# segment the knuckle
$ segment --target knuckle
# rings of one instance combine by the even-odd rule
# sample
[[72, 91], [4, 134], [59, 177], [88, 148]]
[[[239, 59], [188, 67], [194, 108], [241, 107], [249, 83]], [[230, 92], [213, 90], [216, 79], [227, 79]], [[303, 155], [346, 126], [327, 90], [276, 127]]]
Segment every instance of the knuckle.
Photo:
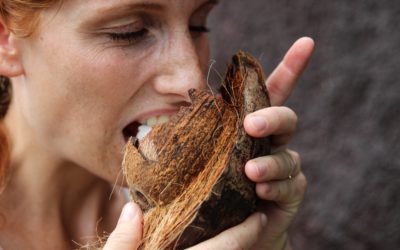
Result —
[[268, 109], [268, 120], [271, 132], [274, 131], [276, 131], [281, 125], [283, 121], [282, 120], [282, 116], [281, 111], [280, 111], [282, 107], [271, 107], [269, 108]]
[[300, 173], [301, 165], [301, 158], [299, 153], [298, 152], [289, 150], [289, 153], [291, 156], [293, 167], [294, 170], [295, 168], [296, 173], [295, 173], [296, 175], [299, 171]]
[[119, 245], [125, 246], [129, 246], [136, 243], [136, 242], [140, 240], [140, 236], [134, 233], [132, 229], [131, 230], [131, 225], [119, 225], [119, 229], [115, 230], [111, 233], [109, 238], [108, 241]]
[[298, 117], [297, 115], [292, 109], [288, 108], [287, 109], [289, 113], [290, 118], [291, 116], [291, 120], [293, 120], [293, 122], [296, 126], [298, 123]]
[[282, 171], [283, 171], [281, 166], [281, 162], [280, 161], [279, 156], [274, 156], [270, 158], [271, 160], [271, 164], [268, 165], [268, 172], [272, 179], [273, 179], [281, 175], [282, 175]]
[[292, 156], [288, 150], [285, 150], [280, 153], [281, 164], [280, 169], [281, 173], [281, 178], [286, 178], [290, 175], [294, 174], [293, 171], [295, 168], [295, 164]]
[[298, 175], [297, 179], [299, 180], [297, 180], [298, 184], [298, 191], [302, 194], [304, 194], [306, 192], [308, 184], [307, 179], [303, 173], [302, 172]]
[[283, 69], [285, 73], [292, 79], [296, 79], [297, 75], [293, 70], [291, 66], [288, 65], [286, 60], [283, 60], [281, 64], [282, 66], [282, 71]]
[[298, 117], [296, 113], [291, 108], [284, 106], [278, 108], [282, 109], [281, 110], [281, 116], [284, 117], [285, 117], [285, 124], [287, 124], [289, 120], [296, 128], [298, 121]]
[[[255, 225], [255, 230], [254, 232], [256, 236], [260, 236], [263, 234], [265, 226], [264, 228], [261, 217], [261, 214], [260, 214], [257, 219]], [[258, 238], [260, 237], [256, 237]]]
[[282, 127], [286, 124], [287, 124], [285, 115], [284, 110], [287, 108], [285, 107], [277, 107], [276, 112], [276, 118], [277, 120], [276, 127], [277, 125], [276, 130], [278, 129], [278, 125], [280, 127]]
[[271, 95], [280, 96], [278, 97], [282, 96], [283, 88], [277, 81], [271, 82], [273, 81], [269, 82], [269, 84], [267, 84], [267, 89], [270, 94]]
[[275, 193], [274, 198], [277, 200], [283, 200], [284, 196], [284, 184], [282, 183], [277, 183], [277, 185], [275, 187]]
[[269, 196], [271, 192], [270, 187], [265, 185], [266, 184], [257, 184], [256, 187], [256, 191], [257, 195], [261, 198], [265, 198], [269, 197]]
[[300, 163], [300, 156], [298, 152], [290, 150], [288, 150], [292, 157], [296, 163]]
[[131, 240], [128, 235], [121, 234], [121, 233], [114, 232], [112, 233], [111, 233], [109, 238], [108, 241], [109, 245], [111, 243], [121, 245], [129, 245], [131, 241]]

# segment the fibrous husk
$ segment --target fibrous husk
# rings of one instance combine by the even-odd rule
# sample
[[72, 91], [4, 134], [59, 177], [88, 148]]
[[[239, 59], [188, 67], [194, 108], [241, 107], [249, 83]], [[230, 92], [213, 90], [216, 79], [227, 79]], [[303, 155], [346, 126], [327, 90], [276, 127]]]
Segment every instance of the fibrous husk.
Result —
[[127, 145], [123, 165], [132, 198], [138, 203], [145, 212], [144, 225], [144, 237], [140, 249], [181, 249], [191, 246], [211, 237], [228, 228], [240, 223], [256, 210], [255, 184], [248, 180], [244, 173], [244, 166], [247, 160], [270, 153], [269, 138], [252, 138], [245, 133], [243, 125], [245, 115], [270, 105], [261, 68], [255, 59], [243, 52], [238, 52], [233, 58], [226, 75], [220, 95], [216, 96], [205, 90], [189, 90], [192, 106], [184, 107], [168, 122], [157, 126], [140, 142], [131, 138]]

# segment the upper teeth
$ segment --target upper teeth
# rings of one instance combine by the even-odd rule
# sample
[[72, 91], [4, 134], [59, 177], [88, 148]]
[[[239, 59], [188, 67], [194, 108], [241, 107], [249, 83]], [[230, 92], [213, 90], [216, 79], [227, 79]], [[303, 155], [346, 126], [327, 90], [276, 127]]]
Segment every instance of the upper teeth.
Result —
[[139, 140], [143, 139], [151, 130], [151, 127], [156, 125], [165, 123], [165, 122], [169, 121], [169, 117], [165, 115], [161, 115], [161, 116], [152, 117], [147, 120], [141, 125], [138, 128], [138, 132], [136, 136]]
[[136, 136], [139, 140], [141, 140], [151, 131], [151, 127], [150, 127], [146, 125], [140, 125], [138, 128], [138, 132]]
[[146, 125], [151, 127], [156, 125], [165, 123], [165, 122], [169, 121], [169, 117], [166, 115], [162, 115], [160, 116], [155, 116], [148, 119], [142, 124], [145, 125]]

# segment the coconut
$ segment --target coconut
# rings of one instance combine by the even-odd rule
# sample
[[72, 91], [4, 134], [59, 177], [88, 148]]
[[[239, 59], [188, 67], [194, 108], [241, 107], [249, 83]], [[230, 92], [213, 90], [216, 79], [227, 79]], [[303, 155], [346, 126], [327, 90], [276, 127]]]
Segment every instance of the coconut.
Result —
[[144, 210], [144, 234], [140, 249], [182, 249], [196, 244], [214, 236], [226, 229], [242, 222], [256, 209], [256, 201], [255, 184], [244, 175], [244, 165], [250, 159], [269, 154], [270, 150], [269, 138], [253, 138], [246, 134], [243, 127], [243, 121], [246, 115], [260, 109], [270, 106], [263, 73], [259, 63], [251, 56], [244, 52], [237, 52], [228, 68], [219, 96], [205, 90], [189, 89], [191, 105], [183, 108], [166, 123], [156, 126], [140, 141], [132, 137], [127, 144], [123, 164], [124, 174], [127, 180], [132, 199]]

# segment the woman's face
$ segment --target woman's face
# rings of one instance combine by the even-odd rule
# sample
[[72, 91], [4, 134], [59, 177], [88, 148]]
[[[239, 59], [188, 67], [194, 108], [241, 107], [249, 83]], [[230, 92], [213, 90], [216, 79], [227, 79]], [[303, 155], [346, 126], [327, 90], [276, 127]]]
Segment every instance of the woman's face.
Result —
[[14, 95], [26, 124], [30, 127], [35, 140], [45, 146], [51, 153], [66, 161], [72, 162], [112, 182], [120, 172], [124, 145], [128, 136], [135, 135], [138, 125], [164, 120], [188, 101], [188, 88], [203, 88], [205, 84], [204, 77], [208, 67], [208, 40], [205, 27], [208, 14], [216, 1], [205, 0], [68, 0], [61, 5], [44, 11], [38, 28], [31, 37], [17, 39], [16, 43], [20, 51], [20, 56], [25, 73], [14, 80]]

